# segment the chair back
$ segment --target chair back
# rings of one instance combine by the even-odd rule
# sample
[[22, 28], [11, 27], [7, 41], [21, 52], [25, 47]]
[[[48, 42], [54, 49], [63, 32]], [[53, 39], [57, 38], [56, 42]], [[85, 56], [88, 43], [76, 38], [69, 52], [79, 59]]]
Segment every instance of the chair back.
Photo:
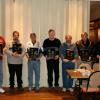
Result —
[[93, 70], [98, 71], [100, 71], [100, 63], [95, 63], [93, 66]]
[[92, 73], [89, 77], [89, 82], [88, 86], [91, 87], [96, 88], [100, 88], [100, 71], [96, 71]]

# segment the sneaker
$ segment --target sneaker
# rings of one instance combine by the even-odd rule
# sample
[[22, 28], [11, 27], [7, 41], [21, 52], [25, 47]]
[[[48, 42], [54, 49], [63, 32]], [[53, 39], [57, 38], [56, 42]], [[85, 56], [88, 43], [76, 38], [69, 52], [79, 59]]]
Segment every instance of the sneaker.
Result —
[[69, 88], [69, 91], [72, 92], [75, 90], [73, 88]]
[[66, 90], [68, 89], [64, 88], [63, 87], [62, 92], [66, 92]]
[[39, 87], [36, 87], [35, 89], [38, 93], [39, 91]]
[[0, 88], [0, 93], [4, 93], [6, 91], [2, 88]]
[[33, 89], [33, 87], [29, 87], [29, 91], [32, 91]]

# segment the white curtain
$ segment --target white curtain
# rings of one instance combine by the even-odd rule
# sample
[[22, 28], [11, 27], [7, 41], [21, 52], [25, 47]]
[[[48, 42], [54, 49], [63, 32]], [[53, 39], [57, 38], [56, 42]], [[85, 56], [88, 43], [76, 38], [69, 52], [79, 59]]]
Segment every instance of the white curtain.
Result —
[[[6, 39], [7, 43], [8, 42], [12, 39], [12, 35], [11, 33], [15, 30], [19, 31], [20, 33], [20, 40], [23, 42], [24, 46], [29, 39], [29, 35], [31, 32], [35, 32], [37, 35], [38, 39], [42, 46], [43, 41], [48, 37], [48, 30], [51, 28], [55, 30], [56, 32], [56, 37], [58, 37], [63, 43], [64, 39], [64, 35], [67, 34], [71, 34], [73, 37], [73, 41], [75, 41], [78, 39], [80, 39], [80, 35], [82, 31], [87, 31], [88, 33], [89, 27], [89, 0], [0, 0], [0, 35], [4, 35]], [[43, 86], [47, 86], [47, 72], [45, 59], [46, 58], [42, 57], [41, 62], [41, 72], [40, 85]], [[6, 58], [6, 55], [4, 58], [4, 86], [9, 86], [9, 76]], [[26, 86], [28, 85], [27, 70], [27, 60], [28, 59], [24, 58], [23, 71], [23, 85]], [[61, 62], [60, 65], [60, 86], [62, 86], [62, 82]]]
[[85, 31], [85, 32], [89, 32], [89, 27], [90, 13], [90, 0], [66, 0], [65, 15], [66, 15], [65, 20], [66, 20], [65, 23], [65, 33], [70, 34], [71, 34], [73, 38], [73, 42], [74, 42], [80, 39], [81, 35], [80, 34]]

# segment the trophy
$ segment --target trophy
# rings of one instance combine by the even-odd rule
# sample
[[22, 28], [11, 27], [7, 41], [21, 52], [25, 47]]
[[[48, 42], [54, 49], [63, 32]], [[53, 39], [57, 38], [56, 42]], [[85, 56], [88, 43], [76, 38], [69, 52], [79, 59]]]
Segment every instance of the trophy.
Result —
[[12, 50], [13, 52], [17, 52], [19, 54], [23, 53], [22, 52], [22, 46], [19, 42], [19, 44], [15, 43], [14, 45], [13, 43]]
[[74, 51], [70, 49], [67, 49], [66, 52], [66, 59], [71, 60], [75, 59], [74, 58]]
[[36, 59], [39, 55], [39, 48], [30, 48], [27, 50], [29, 57], [29, 58], [34, 59]]
[[89, 50], [87, 49], [81, 49], [80, 52], [80, 56], [83, 61], [88, 61], [89, 59]]
[[56, 47], [50, 47], [46, 48], [46, 54], [48, 58], [53, 59], [54, 59], [56, 55], [59, 55], [59, 49]]
[[0, 44], [0, 55], [4, 54], [3, 53], [3, 44]]

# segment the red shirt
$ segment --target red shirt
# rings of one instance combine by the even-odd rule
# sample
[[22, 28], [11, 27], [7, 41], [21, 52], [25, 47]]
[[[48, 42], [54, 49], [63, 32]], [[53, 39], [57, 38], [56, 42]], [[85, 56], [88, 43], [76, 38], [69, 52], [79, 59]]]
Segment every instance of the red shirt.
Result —
[[[5, 39], [1, 36], [0, 37], [0, 44], [2, 44], [4, 49], [5, 46], [7, 44], [5, 43]], [[2, 55], [0, 55], [0, 60], [2, 60]]]

